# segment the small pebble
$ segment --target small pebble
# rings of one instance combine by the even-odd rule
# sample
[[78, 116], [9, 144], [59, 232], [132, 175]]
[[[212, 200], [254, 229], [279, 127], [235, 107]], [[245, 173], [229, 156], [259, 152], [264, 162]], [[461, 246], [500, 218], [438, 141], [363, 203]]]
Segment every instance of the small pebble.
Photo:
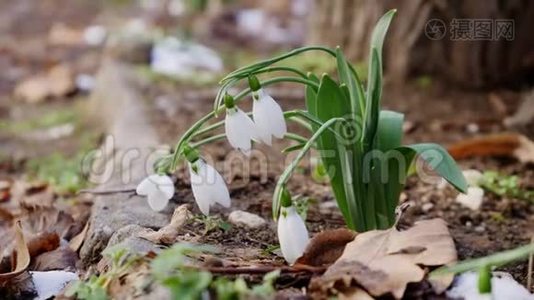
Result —
[[261, 227], [267, 223], [263, 218], [255, 214], [250, 213], [245, 211], [237, 210], [232, 212], [231, 212], [228, 218], [228, 220], [231, 224], [239, 226], [244, 226], [252, 229]]
[[331, 213], [338, 208], [336, 201], [327, 201], [319, 204], [319, 211], [323, 214], [327, 214]]
[[10, 188], [11, 187], [11, 183], [8, 181], [0, 181], [0, 190], [5, 190]]
[[479, 125], [475, 123], [469, 123], [466, 127], [467, 132], [472, 133], [478, 133], [480, 130]]
[[481, 225], [474, 228], [475, 233], [476, 232], [481, 233], [485, 231], [485, 227]]
[[424, 204], [421, 207], [422, 211], [425, 212], [425, 213], [430, 211], [434, 206], [434, 204], [430, 202], [428, 202]]

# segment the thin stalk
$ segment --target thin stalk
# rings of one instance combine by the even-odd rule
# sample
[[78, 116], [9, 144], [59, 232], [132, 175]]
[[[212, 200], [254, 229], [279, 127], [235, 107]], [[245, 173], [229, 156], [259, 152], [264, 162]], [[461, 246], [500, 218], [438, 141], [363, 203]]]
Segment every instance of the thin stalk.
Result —
[[320, 46], [309, 46], [305, 47], [299, 48], [286, 53], [276, 57], [263, 61], [246, 66], [236, 70], [230, 73], [221, 80], [220, 83], [223, 83], [232, 78], [244, 73], [249, 73], [253, 70], [257, 70], [259, 68], [263, 68], [270, 65], [301, 53], [309, 51], [322, 51], [327, 53], [334, 57], [336, 57], [335, 51], [329, 48]]
[[[196, 148], [206, 144], [226, 138], [226, 134], [225, 133], [221, 133], [221, 134], [216, 135], [191, 143], [191, 147]], [[308, 139], [297, 134], [291, 133], [285, 133], [284, 138], [295, 141], [299, 142], [304, 143], [308, 141]]]
[[257, 70], [253, 72], [247, 74], [243, 74], [243, 76], [236, 77], [224, 83], [222, 87], [219, 90], [216, 96], [214, 103], [214, 109], [215, 109], [222, 104], [222, 99], [225, 92], [232, 86], [241, 80], [247, 78], [251, 74], [257, 75], [260, 74], [281, 71], [290, 72], [295, 74], [299, 76], [304, 79], [308, 79], [307, 78], [306, 74], [294, 68], [290, 67], [281, 66], [279, 67], [271, 67], [263, 69]]
[[306, 143], [295, 159], [292, 162], [284, 171], [281, 175], [277, 183], [273, 196], [273, 201], [272, 210], [273, 217], [276, 221], [279, 213], [280, 203], [280, 194], [283, 188], [302, 159], [307, 153], [321, 134], [333, 124], [340, 121], [345, 120], [339, 117], [330, 119], [321, 125], [313, 135]]

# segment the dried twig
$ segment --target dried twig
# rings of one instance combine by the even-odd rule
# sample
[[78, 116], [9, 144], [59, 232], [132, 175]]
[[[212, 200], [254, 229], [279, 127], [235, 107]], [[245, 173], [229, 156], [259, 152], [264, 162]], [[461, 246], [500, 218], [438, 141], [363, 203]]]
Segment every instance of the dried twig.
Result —
[[[532, 281], [533, 263], [534, 265], [533, 258], [533, 254], [532, 252], [529, 256], [528, 265], [527, 285], [527, 289], [531, 292], [532, 292]], [[531, 239], [531, 243], [534, 243], [534, 235]]]
[[305, 265], [297, 265], [291, 266], [280, 266], [268, 265], [258, 266], [236, 267], [207, 267], [206, 270], [212, 273], [223, 274], [263, 274], [268, 273], [272, 271], [279, 270], [283, 273], [309, 273], [320, 274], [326, 272], [326, 267], [317, 267]]
[[121, 188], [119, 189], [110, 189], [106, 190], [96, 189], [83, 189], [78, 192], [78, 194], [87, 193], [98, 195], [103, 195], [119, 193], [131, 193], [135, 192], [136, 189], [134, 188]]

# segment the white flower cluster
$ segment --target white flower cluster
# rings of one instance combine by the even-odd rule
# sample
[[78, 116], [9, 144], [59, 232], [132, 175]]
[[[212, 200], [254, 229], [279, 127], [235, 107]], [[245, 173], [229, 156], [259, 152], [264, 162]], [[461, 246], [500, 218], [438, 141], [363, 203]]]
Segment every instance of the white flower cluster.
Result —
[[[271, 145], [273, 136], [282, 139], [287, 132], [287, 127], [282, 109], [276, 101], [260, 87], [258, 82], [256, 89], [251, 85], [253, 92], [253, 99], [252, 119], [234, 104], [233, 97], [225, 95], [226, 114], [225, 123], [226, 136], [231, 146], [248, 156], [250, 155], [253, 141]], [[223, 178], [216, 169], [206, 163], [195, 150], [188, 147], [183, 152], [188, 161], [191, 186], [195, 200], [201, 212], [205, 215], [209, 215], [210, 207], [216, 203], [228, 208], [231, 203], [229, 192]], [[283, 255], [288, 263], [293, 264], [303, 253], [309, 241], [309, 236], [304, 222], [295, 209], [291, 202], [289, 194], [287, 194], [285, 204], [281, 209], [281, 213], [278, 223], [278, 235]], [[147, 196], [149, 206], [156, 211], [162, 211], [174, 195], [175, 189], [173, 180], [167, 175], [154, 174], [147, 177], [139, 184], [136, 190], [137, 194]]]
[[251, 141], [253, 140], [264, 143], [268, 145], [272, 145], [272, 136], [282, 139], [287, 132], [287, 128], [282, 109], [279, 105], [270, 95], [261, 88], [255, 92], [252, 113], [253, 121], [240, 109], [232, 104], [228, 104], [225, 122], [225, 131], [229, 142], [234, 148], [239, 150], [246, 155], [250, 155], [251, 149]]

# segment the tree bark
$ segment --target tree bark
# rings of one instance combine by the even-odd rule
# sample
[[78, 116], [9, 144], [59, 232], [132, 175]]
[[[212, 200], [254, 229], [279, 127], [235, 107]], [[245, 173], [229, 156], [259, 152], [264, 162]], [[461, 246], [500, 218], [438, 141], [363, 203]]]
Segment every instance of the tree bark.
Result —
[[[315, 0], [315, 6], [309, 20], [307, 43], [342, 47], [347, 56], [354, 62], [367, 60], [370, 34], [380, 16], [390, 9], [395, 8], [399, 11], [390, 28], [384, 50], [384, 65], [390, 80], [400, 83], [411, 76], [424, 75], [438, 76], [460, 85], [471, 87], [480, 87], [496, 85], [510, 85], [525, 84], [524, 79], [534, 74], [534, 40], [531, 32], [534, 27], [534, 2], [523, 0], [500, 1], [496, 0], [472, 0], [468, 1], [452, 0], [435, 0], [431, 1], [417, 0], [394, 1], [390, 0]], [[495, 31], [495, 21], [503, 19], [514, 20], [514, 36], [512, 41], [503, 38], [488, 40], [452, 40], [452, 19], [491, 20]], [[433, 40], [425, 35], [426, 23], [432, 19], [439, 19], [445, 24], [446, 32], [444, 38]]]

